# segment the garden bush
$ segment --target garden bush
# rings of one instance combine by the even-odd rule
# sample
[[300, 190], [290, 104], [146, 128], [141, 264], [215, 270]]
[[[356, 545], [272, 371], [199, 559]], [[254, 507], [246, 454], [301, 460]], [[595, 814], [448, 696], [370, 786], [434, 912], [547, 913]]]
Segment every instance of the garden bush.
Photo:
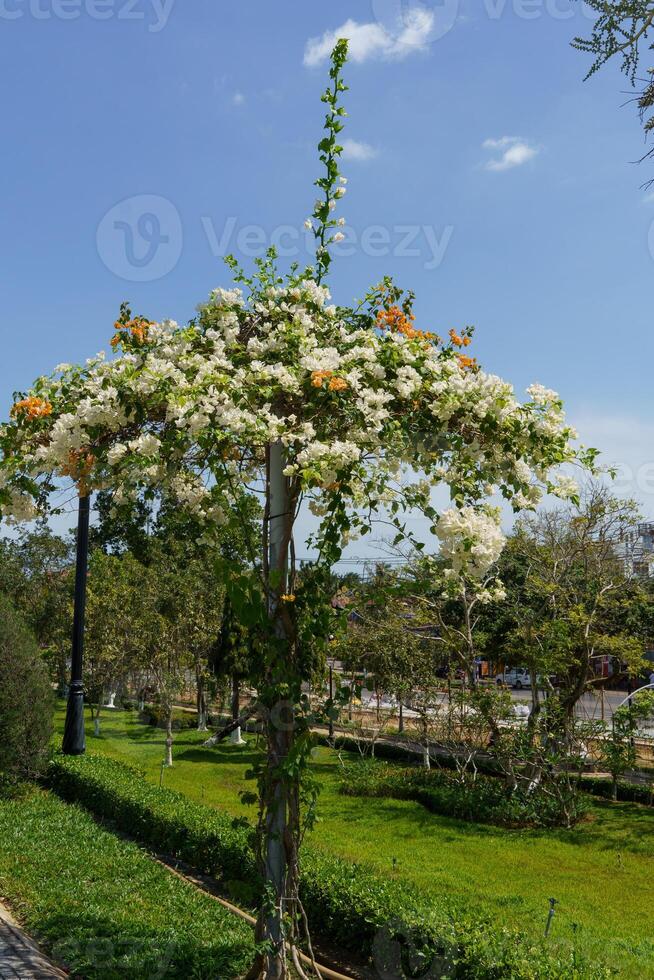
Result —
[[[378, 741], [375, 746], [375, 759], [413, 765], [422, 759], [422, 748], [414, 749], [398, 742]], [[618, 783], [618, 801], [634, 802], [652, 806], [654, 802], [654, 782], [635, 784], [621, 779]], [[350, 735], [337, 733], [334, 739], [330, 739], [327, 735], [319, 734], [317, 740], [319, 744], [360, 757], [360, 749], [357, 739]], [[580, 783], [580, 789], [592, 795], [610, 799], [612, 792], [612, 781], [604, 777], [584, 776]], [[475, 757], [475, 766], [478, 773], [490, 777], [502, 776], [498, 764], [489, 756], [484, 754]], [[457, 771], [456, 761], [452, 755], [445, 753], [439, 754], [433, 758], [439, 769]], [[582, 801], [581, 808], [585, 809]]]
[[[654, 782], [644, 783], [632, 783], [625, 780], [619, 780], [617, 787], [617, 797], [619, 801], [634, 802], [654, 807]], [[584, 777], [581, 784], [581, 788], [590, 794], [608, 799], [612, 799], [613, 787], [612, 780], [604, 777]]]
[[209, 897], [171, 874], [137, 847], [100, 828], [88, 813], [34, 787], [14, 800], [0, 800], [0, 883], [2, 893], [20, 916], [26, 927], [72, 975], [90, 980], [154, 980], [165, 977], [210, 980], [244, 975], [255, 955], [252, 930]]
[[28, 629], [7, 598], [0, 594], [0, 781], [5, 785], [13, 782], [18, 778], [37, 774], [47, 760], [54, 709], [54, 696], [49, 679], [47, 667]]
[[[497, 923], [484, 922], [476, 911], [469, 913], [418, 897], [407, 887], [368, 868], [339, 859], [319, 849], [305, 846], [302, 859], [301, 896], [313, 932], [343, 948], [372, 957], [381, 975], [394, 971], [401, 948], [428, 963], [437, 955], [446, 958], [450, 977], [489, 980], [511, 977], [515, 980], [563, 980], [574, 975], [579, 980], [600, 980], [611, 975], [604, 968], [577, 963], [576, 973], [571, 972], [572, 953], [554, 954], [511, 931], [497, 928]], [[200, 871], [214, 876], [232, 889], [246, 889], [254, 898], [260, 891], [253, 850], [253, 830], [249, 825], [175, 793], [146, 783], [140, 770], [105, 757], [89, 755], [82, 758], [55, 756], [48, 771], [48, 783], [67, 800], [76, 800], [150, 846], [177, 855]]]
[[[498, 778], [479, 774], [461, 777], [449, 771], [434, 769], [389, 767], [375, 761], [355, 766], [348, 766], [340, 786], [341, 794], [362, 797], [384, 797], [418, 802], [431, 812], [465, 820], [512, 827], [529, 826], [551, 827], [560, 825], [562, 819], [559, 800], [539, 786], [530, 791], [520, 788], [512, 788]], [[575, 818], [579, 819], [587, 810], [584, 799], [578, 795], [575, 801]]]
[[[139, 713], [139, 718], [145, 724], [154, 727], [165, 729], [167, 724], [166, 714], [160, 705], [153, 704], [146, 704], [144, 710]], [[175, 707], [172, 713], [172, 727], [174, 731], [193, 729], [197, 728], [197, 713], [194, 711], [184, 711]]]

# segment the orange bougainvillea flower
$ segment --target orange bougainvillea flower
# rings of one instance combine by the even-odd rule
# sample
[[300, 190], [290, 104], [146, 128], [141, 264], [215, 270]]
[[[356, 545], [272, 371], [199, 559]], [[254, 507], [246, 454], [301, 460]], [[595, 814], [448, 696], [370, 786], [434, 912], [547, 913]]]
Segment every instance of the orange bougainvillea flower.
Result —
[[470, 345], [471, 341], [469, 336], [463, 336], [459, 334], [452, 328], [449, 332], [449, 336], [451, 341], [453, 345], [460, 347], [467, 347]]
[[328, 382], [328, 390], [333, 391], [342, 391], [348, 389], [348, 383], [343, 379], [334, 376], [334, 372], [327, 370], [318, 370], [311, 373], [311, 385], [318, 388], [323, 388], [325, 382]]
[[457, 357], [461, 367], [466, 368], [472, 368], [477, 366], [477, 362], [476, 359], [462, 354], [458, 354]]
[[325, 370], [320, 370], [312, 372], [311, 377], [311, 383], [314, 387], [321, 388], [323, 385], [324, 381], [329, 379], [333, 377], [333, 372]]
[[52, 413], [53, 409], [52, 405], [47, 401], [36, 396], [31, 396], [16, 403], [11, 410], [11, 415], [15, 417], [22, 414], [28, 419], [31, 420], [48, 416]]
[[385, 308], [378, 311], [376, 319], [376, 324], [379, 329], [401, 334], [409, 339], [418, 339], [428, 341], [434, 341], [438, 339], [434, 333], [418, 330], [412, 325], [416, 317], [412, 314], [408, 314], [398, 306], [394, 305], [387, 309]]
[[82, 494], [87, 493], [87, 481], [92, 471], [95, 461], [95, 457], [89, 448], [83, 448], [78, 450], [71, 450], [68, 456], [68, 463], [60, 468], [62, 475], [69, 476], [75, 480]]
[[297, 597], [293, 594], [285, 594], [280, 596], [281, 601], [287, 602], [291, 602], [289, 603], [295, 602], [296, 598]]
[[124, 321], [119, 320], [115, 322], [114, 327], [117, 332], [111, 340], [111, 346], [115, 348], [121, 342], [122, 338], [120, 331], [128, 331], [133, 339], [142, 344], [147, 340], [149, 329], [154, 324], [142, 317], [136, 317], [132, 319]]

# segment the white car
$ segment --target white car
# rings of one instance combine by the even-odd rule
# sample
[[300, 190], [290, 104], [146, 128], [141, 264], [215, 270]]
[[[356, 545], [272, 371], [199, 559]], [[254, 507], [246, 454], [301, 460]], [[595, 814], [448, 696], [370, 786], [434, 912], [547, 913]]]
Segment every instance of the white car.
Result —
[[520, 690], [524, 688], [531, 688], [531, 677], [528, 668], [511, 668], [497, 675], [495, 679], [498, 685], [511, 687]]

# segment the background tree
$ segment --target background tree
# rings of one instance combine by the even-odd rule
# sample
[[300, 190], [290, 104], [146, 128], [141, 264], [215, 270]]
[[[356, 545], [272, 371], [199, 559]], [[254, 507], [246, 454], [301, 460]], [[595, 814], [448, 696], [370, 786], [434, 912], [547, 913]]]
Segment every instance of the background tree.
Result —
[[[591, 76], [612, 58], [619, 58], [620, 68], [634, 86], [640, 84], [640, 90], [635, 99], [647, 137], [654, 128], [654, 115], [649, 114], [654, 106], [654, 67], [646, 68], [645, 77], [638, 78], [637, 73], [643, 49], [652, 31], [654, 23], [654, 0], [584, 0], [585, 5], [598, 13], [590, 38], [576, 37], [572, 43], [575, 48], [592, 56], [593, 60], [587, 76]], [[644, 157], [652, 156], [654, 149], [650, 149]], [[654, 44], [649, 44], [647, 50], [652, 51]]]
[[72, 540], [57, 535], [42, 521], [29, 530], [21, 529], [16, 537], [0, 539], [0, 593], [5, 594], [22, 616], [49, 664], [60, 691], [64, 691], [67, 684], [67, 663], [70, 656], [70, 641], [72, 614], [73, 566]]
[[108, 555], [97, 549], [90, 556], [87, 590], [86, 654], [85, 670], [87, 697], [96, 736], [100, 734], [100, 721], [102, 706], [109, 695], [125, 688], [129, 675], [146, 676], [150, 670], [150, 658], [153, 654], [153, 638], [157, 636], [156, 626], [158, 622], [157, 597], [158, 584], [149, 568], [137, 560], [128, 552], [118, 555]]
[[[237, 615], [231, 597], [227, 595], [224, 602], [220, 627], [217, 637], [211, 648], [209, 660], [209, 669], [219, 685], [226, 682], [229, 689], [230, 708], [232, 721], [238, 721], [240, 714], [241, 685], [244, 681], [251, 680], [256, 682], [260, 661], [257, 648], [257, 640], [253, 631], [241, 623]], [[240, 724], [231, 732], [231, 740], [236, 744], [242, 744]]]
[[[540, 708], [538, 689], [544, 686], [559, 702], [560, 712], [550, 712], [550, 718], [561, 722], [564, 736], [570, 728], [578, 702], [595, 680], [600, 659], [610, 654], [634, 677], [642, 670], [648, 604], [640, 612], [640, 637], [630, 632], [636, 617], [632, 602], [645, 596], [643, 591], [634, 588], [628, 553], [621, 557], [619, 549], [625, 547], [639, 520], [637, 506], [630, 500], [620, 500], [599, 484], [588, 485], [578, 506], [548, 510], [520, 520], [499, 571], [504, 575], [507, 601], [489, 610], [489, 618], [498, 617], [494, 636], [499, 651], [508, 663], [528, 665], [532, 676], [532, 694], [534, 698], [533, 724]], [[556, 675], [556, 693], [549, 679]]]
[[114, 493], [106, 491], [98, 495], [98, 520], [91, 533], [92, 544], [111, 554], [129, 554], [146, 568], [158, 567], [161, 571], [162, 600], [169, 624], [172, 616], [180, 616], [185, 623], [187, 652], [184, 656], [192, 660], [194, 674], [198, 730], [206, 731], [209, 708], [209, 696], [215, 670], [209, 664], [220, 630], [225, 592], [220, 580], [235, 567], [246, 567], [261, 536], [259, 505], [251, 495], [240, 493], [234, 503], [239, 520], [217, 527], [208, 537], [201, 522], [187, 511], [181, 510], [156, 491], [143, 494], [130, 501], [116, 501]]
[[599, 740], [601, 751], [601, 762], [612, 775], [612, 795], [614, 802], [618, 797], [618, 781], [628, 770], [636, 768], [638, 759], [636, 741], [640, 724], [654, 718], [654, 692], [644, 691], [635, 695], [628, 703], [621, 706], [614, 711], [608, 733]]

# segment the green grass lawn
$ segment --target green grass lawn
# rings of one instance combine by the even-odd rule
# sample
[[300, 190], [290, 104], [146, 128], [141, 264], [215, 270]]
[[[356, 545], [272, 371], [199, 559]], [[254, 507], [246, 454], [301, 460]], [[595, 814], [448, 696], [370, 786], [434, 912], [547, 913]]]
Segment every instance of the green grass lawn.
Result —
[[[535, 936], [544, 930], [550, 896], [560, 901], [552, 931], [553, 941], [574, 942], [590, 958], [604, 960], [629, 979], [654, 978], [654, 811], [637, 805], [593, 801], [590, 818], [572, 831], [530, 830], [514, 831], [456, 820], [428, 813], [420, 804], [386, 799], [359, 799], [338, 795], [339, 761], [335, 752], [322, 748], [315, 751], [314, 766], [322, 785], [318, 824], [312, 835], [314, 842], [346, 858], [374, 864], [384, 875], [402, 878], [427, 895], [446, 895], [468, 907], [490, 912], [496, 924], [514, 926]], [[246, 748], [225, 745], [209, 750], [201, 748], [203, 736], [191, 730], [176, 734], [173, 769], [164, 770], [164, 784], [194, 799], [239, 815], [253, 816], [251, 808], [241, 805], [238, 794], [246, 785], [243, 774], [257, 756], [254, 737]], [[164, 732], [138, 724], [134, 715], [107, 711], [99, 739], [87, 734], [88, 749], [143, 766], [150, 780], [159, 783], [164, 747]], [[58, 728], [63, 729], [63, 711], [58, 711]]]

